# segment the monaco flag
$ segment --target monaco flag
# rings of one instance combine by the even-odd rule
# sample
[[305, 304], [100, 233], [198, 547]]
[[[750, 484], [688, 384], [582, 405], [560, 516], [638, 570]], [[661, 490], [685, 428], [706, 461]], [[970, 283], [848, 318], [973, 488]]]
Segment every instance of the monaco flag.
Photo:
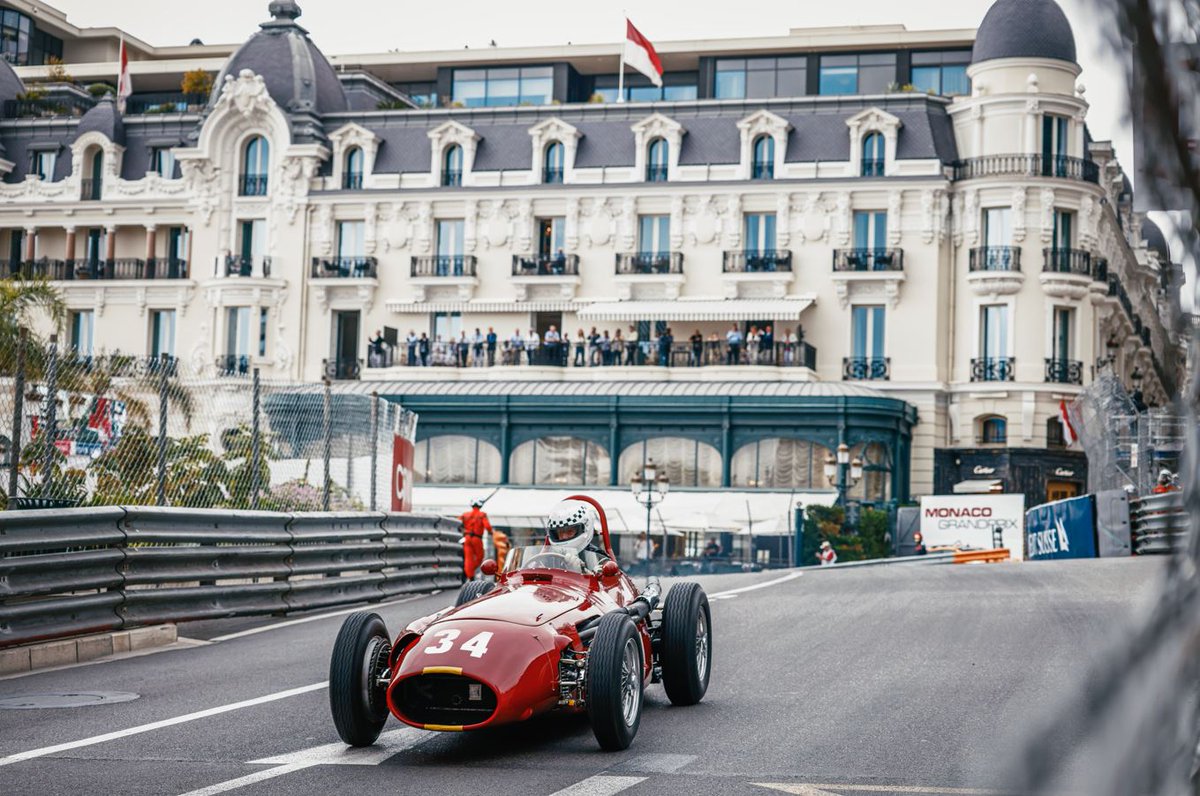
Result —
[[1062, 428], [1063, 439], [1067, 447], [1072, 445], [1078, 440], [1078, 436], [1071, 422], [1065, 400], [1060, 400], [1059, 414], [1059, 418]]
[[125, 113], [127, 99], [132, 95], [132, 88], [127, 50], [123, 38], [120, 43], [119, 62], [119, 71], [117, 91], [117, 105], [121, 113]]
[[623, 61], [650, 79], [655, 86], [661, 88], [663, 84], [663, 67], [660, 59], [652, 44], [639, 32], [631, 22], [627, 19], [626, 39], [624, 43]]

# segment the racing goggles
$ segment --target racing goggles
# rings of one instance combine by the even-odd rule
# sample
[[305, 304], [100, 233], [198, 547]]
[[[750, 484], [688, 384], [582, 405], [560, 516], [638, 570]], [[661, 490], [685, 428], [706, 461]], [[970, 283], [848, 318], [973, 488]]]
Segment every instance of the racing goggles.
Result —
[[551, 541], [557, 543], [563, 543], [575, 539], [585, 532], [587, 526], [585, 522], [577, 522], [548, 529], [548, 535]]

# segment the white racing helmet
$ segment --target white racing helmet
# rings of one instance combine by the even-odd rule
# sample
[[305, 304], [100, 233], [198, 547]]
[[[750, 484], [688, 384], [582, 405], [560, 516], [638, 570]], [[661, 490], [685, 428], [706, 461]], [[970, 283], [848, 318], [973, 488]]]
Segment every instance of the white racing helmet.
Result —
[[596, 517], [594, 508], [585, 502], [577, 500], [565, 500], [553, 509], [547, 520], [547, 540], [552, 549], [569, 550], [580, 553], [589, 545], [595, 535]]

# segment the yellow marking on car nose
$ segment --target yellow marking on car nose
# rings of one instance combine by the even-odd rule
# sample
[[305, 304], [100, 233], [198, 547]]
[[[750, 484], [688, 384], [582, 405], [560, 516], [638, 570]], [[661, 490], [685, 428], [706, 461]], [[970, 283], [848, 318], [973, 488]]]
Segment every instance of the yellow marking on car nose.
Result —
[[461, 675], [463, 671], [461, 667], [440, 666], [430, 666], [423, 669], [421, 674], [446, 674]]
[[423, 729], [431, 731], [452, 732], [459, 732], [463, 731], [463, 725], [449, 725], [423, 724]]

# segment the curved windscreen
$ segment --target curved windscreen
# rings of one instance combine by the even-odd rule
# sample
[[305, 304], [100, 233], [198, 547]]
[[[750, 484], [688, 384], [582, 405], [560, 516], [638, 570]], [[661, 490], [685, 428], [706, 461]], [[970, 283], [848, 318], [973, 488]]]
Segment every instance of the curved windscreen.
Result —
[[504, 572], [514, 572], [522, 570], [541, 569], [557, 570], [577, 573], [594, 572], [602, 562], [601, 556], [590, 550], [584, 550], [582, 554], [570, 549], [559, 549], [546, 545], [531, 545], [533, 546], [516, 547], [509, 551], [504, 568]]

